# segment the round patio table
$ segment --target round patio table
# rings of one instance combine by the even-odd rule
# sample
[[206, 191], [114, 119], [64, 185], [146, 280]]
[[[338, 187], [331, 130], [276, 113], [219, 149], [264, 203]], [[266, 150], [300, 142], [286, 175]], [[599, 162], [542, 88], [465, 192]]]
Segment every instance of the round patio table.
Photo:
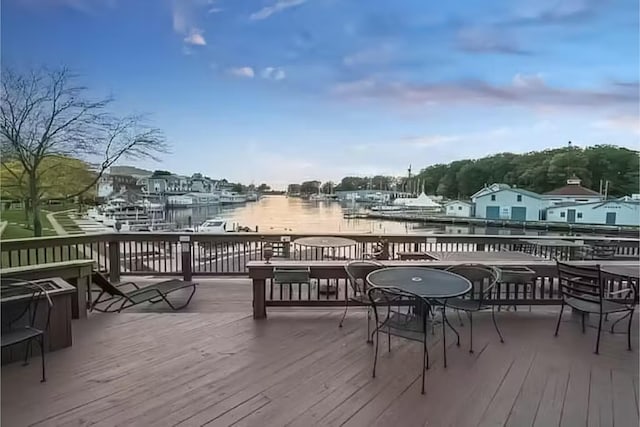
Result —
[[467, 278], [447, 271], [422, 267], [390, 267], [373, 271], [367, 277], [367, 282], [374, 287], [390, 287], [402, 290], [419, 296], [428, 300], [437, 300], [443, 304], [442, 315], [443, 319], [442, 323], [443, 339], [444, 367], [447, 367], [445, 322], [456, 334], [459, 342], [459, 334], [448, 321], [446, 317], [446, 301], [450, 298], [460, 297], [472, 290], [472, 284]]
[[303, 246], [307, 246], [319, 248], [327, 248], [346, 247], [356, 245], [357, 243], [356, 241], [351, 239], [339, 237], [325, 236], [319, 236], [317, 237], [306, 237], [297, 239], [293, 242]]

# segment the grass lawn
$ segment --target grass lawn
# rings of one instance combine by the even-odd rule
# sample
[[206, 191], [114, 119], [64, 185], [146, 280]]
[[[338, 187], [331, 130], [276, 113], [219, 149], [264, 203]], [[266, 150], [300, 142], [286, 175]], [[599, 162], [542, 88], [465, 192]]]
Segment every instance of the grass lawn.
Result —
[[[19, 209], [10, 209], [0, 211], [0, 221], [9, 221], [1, 236], [2, 239], [13, 239], [34, 237], [31, 225], [26, 223], [24, 211]], [[56, 235], [56, 234], [46, 217], [46, 212], [41, 212], [40, 216], [43, 229], [43, 235], [46, 236]]]

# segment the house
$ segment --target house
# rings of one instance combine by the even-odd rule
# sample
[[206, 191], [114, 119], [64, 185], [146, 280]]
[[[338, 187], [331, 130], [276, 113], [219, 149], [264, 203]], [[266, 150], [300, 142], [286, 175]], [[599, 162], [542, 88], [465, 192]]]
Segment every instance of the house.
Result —
[[546, 217], [548, 221], [584, 224], [627, 226], [640, 226], [640, 201], [626, 201], [618, 199], [585, 203], [568, 203], [560, 205], [551, 206], [546, 209]]
[[511, 188], [508, 184], [498, 183], [494, 183], [488, 186], [485, 183], [485, 187], [473, 194], [471, 197], [472, 202], [475, 202], [475, 198], [498, 191], [503, 189], [507, 189]]
[[535, 221], [543, 219], [546, 206], [546, 202], [539, 194], [518, 188], [506, 187], [500, 184], [494, 184], [494, 187], [486, 187], [472, 196], [472, 200], [475, 205], [475, 215], [477, 218], [494, 219], [505, 219], [521, 221]]
[[567, 185], [564, 186], [543, 194], [542, 197], [548, 202], [548, 206], [551, 206], [568, 203], [587, 203], [603, 201], [604, 200], [604, 196], [598, 192], [582, 186], [581, 181], [578, 177], [574, 176], [567, 180]]
[[445, 203], [444, 207], [445, 211], [444, 212], [446, 216], [465, 217], [473, 217], [473, 204], [469, 202], [458, 200], [453, 200]]
[[139, 191], [140, 187], [137, 185], [138, 179], [132, 176], [112, 173], [104, 173], [98, 181], [96, 194], [98, 199], [105, 199], [116, 194], [128, 191]]

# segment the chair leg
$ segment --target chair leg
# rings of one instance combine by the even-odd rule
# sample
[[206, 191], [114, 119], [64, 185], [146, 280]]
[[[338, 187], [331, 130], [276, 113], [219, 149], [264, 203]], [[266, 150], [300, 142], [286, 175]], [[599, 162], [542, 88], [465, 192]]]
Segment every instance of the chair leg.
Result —
[[444, 364], [444, 368], [448, 367], [447, 366], [446, 342], [445, 315], [446, 305], [444, 305], [442, 309], [442, 317], [443, 315], [442, 324], [442, 334], [443, 350]]
[[39, 341], [41, 352], [42, 373], [42, 377], [41, 382], [46, 382], [45, 363], [45, 358], [44, 339], [44, 334], [39, 336]]
[[596, 345], [595, 354], [599, 354], [599, 348], [601, 332], [603, 320], [603, 315], [604, 314], [600, 313], [599, 318], [599, 322], [597, 336], [597, 340]]
[[388, 338], [388, 352], [391, 352], [391, 339], [390, 326], [389, 324], [387, 332]]
[[628, 337], [628, 350], [630, 351], [632, 350], [631, 343], [631, 333], [632, 321], [634, 310], [630, 310], [629, 318], [627, 335]]
[[367, 341], [365, 341], [369, 344], [372, 344], [373, 342], [372, 338], [372, 334], [370, 331], [371, 310], [371, 307], [367, 307]]
[[473, 353], [474, 352], [473, 347], [473, 323], [472, 312], [468, 311], [470, 312], [467, 312], [469, 318], [470, 330], [470, 344], [469, 353]]
[[492, 318], [494, 326], [499, 336], [501, 344], [502, 343], [504, 343], [504, 340], [500, 330], [499, 329], [496, 319], [495, 314], [495, 308], [492, 304]]
[[345, 305], [345, 309], [343, 313], [342, 317], [339, 324], [339, 328], [341, 328], [343, 327], [343, 323], [344, 319], [345, 319], [349, 304], [349, 299], [347, 298]]
[[426, 335], [427, 335], [425, 330], [425, 334], [423, 340], [423, 358], [422, 379], [422, 385], [421, 394], [425, 394], [425, 377], [427, 366], [427, 359], [428, 355], [427, 350]]
[[561, 311], [560, 311], [554, 335], [555, 336], [557, 337], [562, 316], [564, 308], [564, 300], [561, 304]]
[[27, 366], [29, 363], [29, 359], [31, 351], [32, 344], [32, 340], [31, 339], [27, 341], [25, 345], [25, 355], [23, 363], [23, 366]]
[[460, 336], [456, 329], [452, 326], [450, 322], [444, 313], [443, 314], [443, 321], [446, 322], [450, 329], [455, 333], [457, 338], [457, 342], [456, 344], [459, 348], [460, 344]]
[[581, 319], [582, 333], [584, 334], [586, 332], [585, 323], [585, 314], [583, 311], [581, 314]]
[[379, 329], [380, 328], [376, 327], [375, 334], [376, 336], [375, 345], [374, 360], [372, 377], [375, 378], [377, 360], [379, 343]]
[[459, 321], [459, 325], [462, 327], [464, 326], [461, 315], [460, 314], [460, 310], [456, 309], [456, 313]]

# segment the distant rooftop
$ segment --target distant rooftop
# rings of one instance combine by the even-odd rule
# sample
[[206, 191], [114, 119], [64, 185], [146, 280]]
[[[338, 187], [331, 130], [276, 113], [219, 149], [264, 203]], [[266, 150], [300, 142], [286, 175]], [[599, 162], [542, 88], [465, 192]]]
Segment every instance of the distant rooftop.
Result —
[[543, 194], [546, 196], [587, 196], [589, 197], [600, 196], [602, 195], [598, 192], [585, 187], [581, 186], [581, 180], [575, 176], [567, 180], [567, 185]]

